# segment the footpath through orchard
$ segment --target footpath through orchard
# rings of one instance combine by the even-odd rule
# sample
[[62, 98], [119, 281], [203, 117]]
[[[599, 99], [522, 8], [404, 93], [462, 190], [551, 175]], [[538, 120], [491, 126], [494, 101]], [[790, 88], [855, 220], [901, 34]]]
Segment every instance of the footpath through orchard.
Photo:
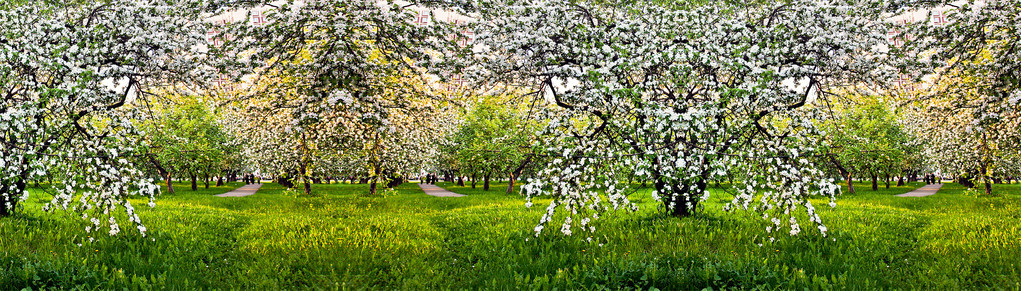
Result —
[[420, 188], [428, 195], [439, 197], [462, 197], [466, 195], [464, 195], [451, 192], [443, 188], [431, 184], [419, 183]]
[[944, 185], [942, 184], [931, 184], [919, 188], [913, 191], [895, 196], [902, 197], [921, 197], [928, 196], [936, 194], [939, 189]]
[[249, 196], [255, 194], [262, 185], [261, 182], [257, 184], [249, 184], [238, 188], [232, 191], [222, 194], [216, 195], [214, 196], [221, 197], [240, 197]]

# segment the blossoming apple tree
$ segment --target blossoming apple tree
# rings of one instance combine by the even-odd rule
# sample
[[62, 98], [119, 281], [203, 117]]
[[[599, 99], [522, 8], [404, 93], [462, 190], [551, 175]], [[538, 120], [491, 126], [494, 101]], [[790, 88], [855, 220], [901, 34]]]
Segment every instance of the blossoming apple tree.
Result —
[[1017, 52], [1017, 45], [1021, 40], [1021, 6], [1011, 1], [932, 1], [921, 7], [925, 12], [925, 19], [906, 25], [904, 34], [913, 37], [893, 53], [907, 56], [901, 67], [920, 84], [920, 88], [908, 95], [919, 111], [916, 131], [931, 143], [926, 154], [934, 164], [945, 173], [959, 175], [963, 184], [971, 184], [971, 179], [978, 179], [984, 183], [986, 194], [992, 193], [992, 182], [1007, 176], [1021, 176], [1021, 165], [1016, 159], [1021, 151], [1021, 89], [1021, 56]]
[[[252, 148], [268, 150], [257, 153], [261, 165], [275, 164], [273, 172], [295, 172], [305, 179], [316, 169], [336, 175], [364, 174], [371, 178], [374, 193], [376, 183], [389, 174], [407, 173], [423, 165], [420, 158], [431, 157], [430, 134], [437, 134], [434, 122], [445, 98], [429, 85], [447, 80], [451, 74], [434, 69], [464, 49], [457, 49], [449, 35], [457, 33], [447, 22], [434, 20], [435, 16], [427, 10], [415, 11], [410, 4], [387, 1], [252, 1], [253, 9], [264, 9], [267, 22], [260, 25], [237, 24], [226, 27], [223, 34], [236, 36], [212, 53], [227, 55], [224, 67], [243, 66], [249, 74], [247, 82], [255, 84], [240, 101], [258, 103], [252, 114], [263, 114], [262, 123], [253, 123], [244, 131], [253, 133], [265, 144]], [[265, 160], [298, 162], [292, 166]], [[260, 126], [269, 126], [261, 130], [280, 131], [254, 133]], [[334, 159], [330, 167], [324, 167], [327, 157]], [[311, 190], [306, 181], [306, 192]]]
[[535, 230], [537, 235], [560, 216], [558, 230], [566, 234], [595, 231], [594, 222], [604, 210], [636, 208], [629, 198], [634, 189], [621, 181], [633, 173], [656, 187], [652, 195], [670, 215], [689, 216], [709, 197], [708, 184], [737, 174], [735, 196], [728, 209], [756, 210], [769, 222], [768, 231], [786, 230], [791, 236], [800, 233], [805, 219], [823, 233], [827, 231], [809, 198], [819, 196], [833, 198], [839, 190], [809, 157], [819, 155], [820, 133], [811, 120], [819, 114], [816, 100], [827, 98], [826, 88], [854, 81], [854, 77], [879, 75], [873, 62], [880, 58], [874, 47], [885, 40], [886, 24], [879, 20], [884, 6], [850, 1], [758, 2], [745, 4], [723, 1], [701, 4], [679, 5], [624, 1], [575, 2], [515, 1], [477, 11], [477, 42], [491, 52], [479, 56], [476, 76], [491, 76], [490, 80], [533, 90], [533, 96], [547, 105], [540, 114], [545, 126], [537, 139], [549, 160], [523, 188], [528, 197], [552, 196], [553, 200]]
[[[153, 198], [159, 188], [136, 166], [142, 155], [134, 138], [141, 133], [132, 122], [139, 118], [150, 88], [189, 82], [201, 63], [192, 50], [205, 36], [200, 14], [208, 7], [196, 1], [148, 1], [72, 1], [67, 3], [52, 1], [19, 1], [0, 11], [0, 216], [11, 215], [28, 195], [25, 184], [53, 175], [58, 183], [52, 186], [53, 199], [43, 208], [77, 211], [88, 221], [87, 232], [103, 231], [113, 235], [120, 233], [123, 218], [144, 234], [146, 230], [127, 198], [137, 196]], [[123, 210], [123, 215], [114, 215], [117, 210]]]

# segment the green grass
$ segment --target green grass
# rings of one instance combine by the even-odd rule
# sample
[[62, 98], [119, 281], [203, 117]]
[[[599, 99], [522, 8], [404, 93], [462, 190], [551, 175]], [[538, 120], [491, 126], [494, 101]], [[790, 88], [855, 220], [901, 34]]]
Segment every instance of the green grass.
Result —
[[22, 214], [0, 220], [0, 289], [61, 287], [91, 289], [151, 288], [194, 289], [365, 289], [574, 289], [629, 288], [692, 289], [732, 287], [778, 289], [808, 288], [1021, 289], [1021, 186], [996, 185], [997, 197], [962, 196], [962, 187], [949, 183], [935, 196], [919, 198], [893, 197], [917, 187], [921, 184], [874, 191], [857, 185], [858, 194], [841, 196], [835, 209], [824, 206], [828, 200], [814, 201], [831, 232], [824, 238], [809, 228], [796, 238], [782, 236], [769, 244], [761, 218], [747, 212], [723, 213], [721, 207], [727, 194], [712, 197], [701, 214], [684, 219], [664, 217], [650, 197], [641, 192], [632, 197], [642, 205], [637, 213], [606, 213], [592, 238], [604, 244], [585, 242], [585, 236], [535, 235], [532, 230], [548, 201], [537, 201], [532, 209], [525, 208], [522, 196], [503, 194], [507, 184], [495, 184], [490, 192], [443, 183], [439, 184], [468, 197], [440, 198], [424, 195], [415, 184], [404, 184], [384, 197], [364, 197], [367, 185], [314, 185], [315, 197], [296, 196], [274, 184], [267, 184], [256, 195], [238, 198], [212, 197], [240, 185], [191, 192], [186, 184], [175, 185], [179, 193], [159, 197], [157, 208], [138, 207], [151, 235], [143, 238], [127, 227], [121, 235], [88, 242], [79, 217], [61, 212], [43, 213], [37, 209], [49, 198], [43, 193], [34, 193]]

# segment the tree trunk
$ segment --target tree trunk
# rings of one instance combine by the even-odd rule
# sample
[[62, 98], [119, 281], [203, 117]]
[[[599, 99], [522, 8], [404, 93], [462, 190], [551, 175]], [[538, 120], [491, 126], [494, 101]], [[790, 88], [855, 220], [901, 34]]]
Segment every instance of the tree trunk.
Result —
[[891, 178], [889, 174], [886, 174], [885, 179], [885, 189], [889, 189], [890, 187], [891, 182]]
[[373, 177], [371, 178], [370, 191], [369, 195], [376, 195], [377, 191], [377, 187], [378, 181], [380, 181], [381, 170], [381, 166], [377, 164], [373, 164]]
[[310, 195], [311, 193], [311, 184], [308, 178], [304, 179], [304, 191], [305, 195]]
[[490, 174], [486, 174], [485, 176], [484, 174], [484, 181], [483, 190], [485, 191], [489, 191], [490, 187]]
[[10, 188], [6, 185], [0, 185], [0, 217], [7, 217], [13, 215], [19, 202], [20, 198], [24, 192], [27, 186], [23, 178], [16, 178], [14, 185], [14, 192], [10, 192]]
[[[678, 217], [686, 217], [692, 215], [698, 204], [700, 193], [706, 189], [707, 185], [702, 179], [692, 185], [672, 185], [666, 182], [661, 179], [657, 179], [654, 185], [658, 192], [663, 198], [664, 205], [671, 216]], [[693, 187], [696, 189], [689, 189]]]
[[849, 193], [854, 194], [855, 192], [855, 190], [853, 184], [853, 175], [850, 173], [848, 173], [844, 176], [846, 177], [846, 181]]
[[207, 189], [209, 188], [210, 182], [210, 176], [207, 174], [206, 173], [204, 180], [204, 188]]
[[[387, 184], [388, 189], [389, 188], [394, 188], [404, 183], [404, 181], [405, 181], [403, 177], [391, 177]], [[435, 184], [435, 181], [434, 183], [431, 184]]]
[[[984, 159], [980, 162], [980, 170], [979, 174], [985, 187], [985, 195], [991, 195], [992, 186], [991, 183], [991, 177], [989, 168], [989, 164], [990, 164], [986, 158], [982, 158]], [[985, 149], [985, 141], [983, 138], [983, 146]], [[983, 136], [984, 138], [984, 133]]]
[[465, 186], [464, 177], [465, 176], [459, 175], [457, 178], [458, 182], [458, 186], [463, 187]]
[[293, 182], [290, 181], [290, 178], [281, 176], [277, 178], [277, 183], [289, 189], [289, 188], [293, 188], [294, 186]]
[[515, 173], [510, 173], [509, 176], [508, 182], [508, 186], [506, 192], [506, 194], [511, 194], [513, 191], [515, 183], [516, 176]]
[[871, 176], [872, 188], [873, 191], [878, 191], [878, 183], [877, 178], [878, 178], [876, 174], [872, 174]]
[[191, 188], [193, 191], [197, 191], [198, 187], [197, 186], [197, 175], [193, 174], [190, 175], [191, 179]]
[[974, 188], [975, 184], [971, 181], [970, 177], [964, 176], [962, 176], [958, 178], [958, 183], [968, 188]]
[[846, 178], [847, 187], [849, 193], [854, 194], [855, 190], [853, 185], [852, 174], [848, 169], [844, 168], [840, 162], [834, 156], [830, 155], [829, 157], [831, 162], [832, 162], [842, 176]]
[[906, 185], [905, 184], [904, 177], [905, 176], [902, 175], [898, 176], [897, 185], [898, 187]]
[[[165, 177], [167, 188], [169, 193], [173, 194], [174, 192], [171, 173], [166, 168], [162, 167], [161, 163], [152, 156], [150, 154], [149, 160], [153, 165], [161, 176], [161, 177]], [[52, 181], [51, 184], [52, 186]]]
[[168, 171], [165, 176], [166, 185], [169, 193], [173, 194], [175, 191], [173, 187], [172, 180], [172, 176]]
[[992, 191], [992, 185], [990, 179], [986, 178], [984, 182], [985, 188], [985, 194], [987, 195], [991, 195]]
[[471, 187], [474, 189], [476, 189], [477, 180], [476, 178], [476, 174], [472, 174], [470, 177]]
[[219, 187], [224, 185], [224, 180], [222, 175], [218, 176], [217, 177], [217, 181], [216, 186]]

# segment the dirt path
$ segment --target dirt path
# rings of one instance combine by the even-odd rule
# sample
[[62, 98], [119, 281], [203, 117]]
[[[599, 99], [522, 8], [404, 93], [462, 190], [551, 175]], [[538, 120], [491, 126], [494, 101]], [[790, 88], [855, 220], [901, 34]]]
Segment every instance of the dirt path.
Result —
[[902, 197], [921, 197], [928, 196], [936, 194], [939, 189], [944, 185], [942, 184], [931, 184], [919, 188], [913, 191], [903, 194], [897, 195], [895, 196]]
[[428, 195], [439, 197], [462, 197], [466, 195], [464, 195], [455, 193], [434, 185], [430, 184], [419, 183], [420, 188]]
[[249, 184], [238, 188], [232, 191], [222, 194], [216, 195], [214, 196], [221, 197], [240, 197], [249, 196], [255, 194], [257, 191], [263, 184]]

